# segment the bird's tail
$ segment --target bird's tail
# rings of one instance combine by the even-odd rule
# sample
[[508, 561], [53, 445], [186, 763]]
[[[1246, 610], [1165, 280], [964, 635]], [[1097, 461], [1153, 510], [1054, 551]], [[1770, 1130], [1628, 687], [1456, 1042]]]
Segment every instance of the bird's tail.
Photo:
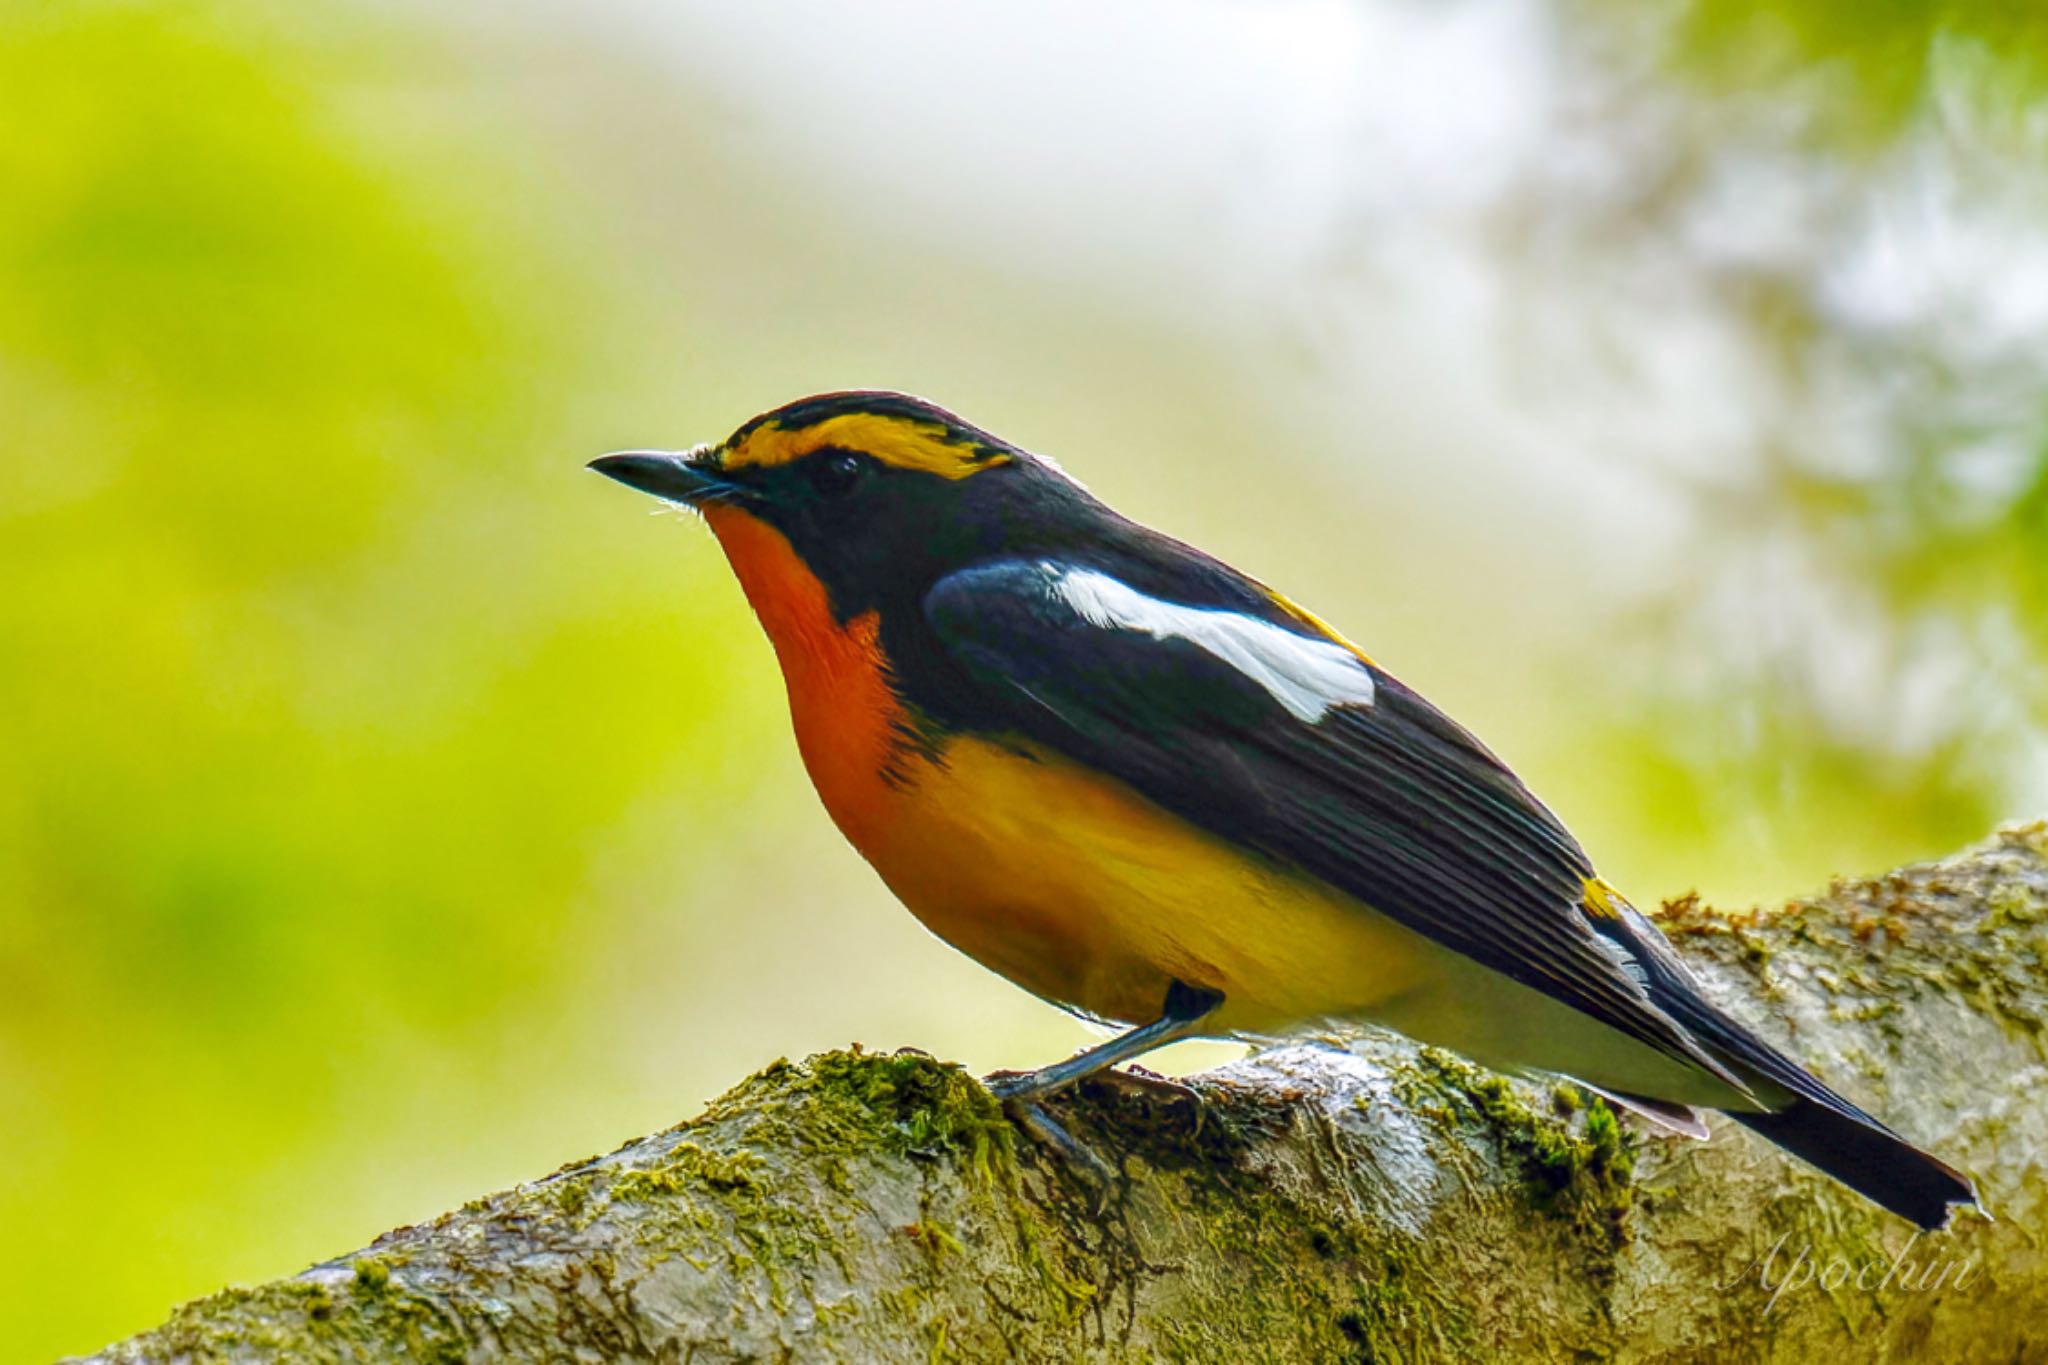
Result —
[[1774, 1112], [1730, 1112], [1728, 1116], [1877, 1203], [1928, 1231], [1946, 1224], [1950, 1205], [1976, 1203], [1976, 1194], [1970, 1180], [1944, 1162], [1911, 1145], [1868, 1116], [1801, 1096]]
[[1910, 1144], [1759, 1037], [1694, 996], [1667, 1005], [1721, 1063], [1745, 1082], [1768, 1106], [1764, 1111], [1727, 1110], [1728, 1116], [1878, 1204], [1930, 1231], [1946, 1225], [1950, 1204], [1975, 1204], [1976, 1192], [1967, 1177], [1930, 1154]]
[[1687, 1031], [1725, 1071], [1746, 1086], [1763, 1107], [1759, 1110], [1725, 1110], [1733, 1119], [1878, 1204], [1930, 1231], [1946, 1225], [1951, 1204], [1976, 1204], [1976, 1192], [1965, 1175], [1909, 1143], [1838, 1094], [1804, 1068], [1706, 1001], [1689, 971], [1650, 922], [1625, 901], [1613, 897], [1608, 916], [1596, 919], [1593, 927], [1607, 936], [1624, 935], [1651, 1001]]

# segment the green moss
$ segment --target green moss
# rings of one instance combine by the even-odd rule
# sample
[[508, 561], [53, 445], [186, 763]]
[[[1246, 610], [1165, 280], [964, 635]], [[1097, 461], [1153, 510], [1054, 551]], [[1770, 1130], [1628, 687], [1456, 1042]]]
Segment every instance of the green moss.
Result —
[[296, 1295], [303, 1301], [304, 1310], [311, 1319], [317, 1322], [324, 1321], [331, 1317], [335, 1307], [333, 1297], [325, 1284], [313, 1281], [294, 1280], [286, 1282], [285, 1288]]
[[2011, 925], [2030, 925], [2040, 922], [2048, 908], [2025, 888], [2017, 883], [2008, 883], [1992, 888], [1983, 899], [1988, 912], [1985, 924], [1986, 929], [1995, 929]]
[[962, 1068], [919, 1053], [870, 1054], [856, 1046], [849, 1051], [818, 1054], [797, 1065], [779, 1060], [715, 1101], [697, 1124], [744, 1118], [768, 1142], [793, 1141], [809, 1153], [842, 1156], [870, 1150], [929, 1158], [964, 1158], [972, 1170], [985, 1177], [1014, 1150], [1014, 1131], [990, 1092]]
[[1617, 1114], [1602, 1100], [1587, 1108], [1583, 1132], [1585, 1141], [1583, 1169], [1605, 1185], [1626, 1185], [1632, 1180], [1634, 1169], [1634, 1150], [1630, 1136], [1620, 1123]]
[[2048, 864], [2048, 819], [2004, 827], [1998, 832], [1997, 839], [2004, 845], [2033, 855]]
[[657, 1197], [678, 1195], [687, 1191], [686, 1181], [680, 1173], [665, 1167], [630, 1170], [613, 1179], [608, 1192], [614, 1200], [629, 1202], [643, 1202]]
[[[1634, 1152], [1632, 1138], [1603, 1099], [1591, 1097], [1576, 1129], [1568, 1122], [1530, 1107], [1506, 1078], [1482, 1070], [1441, 1049], [1428, 1048], [1418, 1054], [1417, 1066], [1407, 1082], [1411, 1088], [1424, 1085], [1481, 1123], [1522, 1176], [1535, 1206], [1601, 1232], [1617, 1246], [1626, 1241], [1626, 1215], [1633, 1202]], [[1559, 1104], [1558, 1090], [1552, 1090], [1553, 1105]]]
[[[1418, 1065], [1400, 1067], [1392, 1072], [1390, 1080], [1394, 1095], [1407, 1110], [1428, 1120], [1440, 1128], [1451, 1128], [1457, 1121], [1458, 1113], [1446, 1100], [1446, 1094], [1440, 1074], [1433, 1069]], [[1360, 1094], [1352, 1102], [1362, 1113], [1370, 1108], [1370, 1095]]]
[[928, 1155], [950, 1152], [966, 1156], [974, 1169], [985, 1175], [995, 1154], [1009, 1152], [1015, 1134], [993, 1096], [962, 1067], [941, 1063], [923, 1054], [903, 1052], [884, 1056], [867, 1055], [856, 1047], [852, 1052], [823, 1054], [808, 1060], [812, 1076], [821, 1093], [840, 1095], [867, 1112], [888, 1149]]
[[[845, 1194], [854, 1188], [857, 1164], [879, 1158], [958, 1161], [966, 1170], [986, 1178], [1012, 1150], [1012, 1128], [989, 1093], [962, 1069], [913, 1052], [879, 1056], [855, 1050], [818, 1055], [796, 1065], [781, 1059], [714, 1101], [701, 1116], [663, 1135], [674, 1142], [651, 1159], [637, 1155], [607, 1180], [578, 1167], [569, 1168], [550, 1195], [561, 1208], [597, 1219], [613, 1204], [640, 1205], [625, 1222], [637, 1243], [659, 1258], [678, 1257], [700, 1267], [723, 1260], [736, 1275], [761, 1279], [779, 1309], [808, 1280], [821, 1256], [840, 1260], [859, 1243], [834, 1225], [834, 1201], [802, 1179], [784, 1189], [762, 1153], [780, 1152], [797, 1168], [822, 1173], [825, 1188]], [[923, 1240], [935, 1256], [946, 1249], [951, 1234], [927, 1223]]]
[[687, 1254], [687, 1248], [709, 1244], [738, 1262], [747, 1257], [768, 1272], [779, 1293], [779, 1268], [790, 1259], [808, 1259], [818, 1248], [815, 1232], [789, 1201], [776, 1198], [761, 1158], [751, 1151], [716, 1152], [688, 1140], [671, 1147], [656, 1164], [626, 1170], [612, 1178], [607, 1191], [610, 1201], [665, 1205], [656, 1214], [636, 1215], [633, 1224], [645, 1245], [656, 1245], [669, 1254]]
[[466, 1332], [459, 1319], [439, 1302], [423, 1294], [408, 1290], [387, 1294], [378, 1311], [367, 1315], [367, 1325], [387, 1341], [403, 1341], [402, 1358], [424, 1362], [428, 1365], [457, 1365], [467, 1359]]
[[946, 1256], [964, 1254], [965, 1248], [958, 1238], [942, 1224], [926, 1219], [905, 1228], [905, 1234], [920, 1245], [936, 1262]]
[[587, 1175], [559, 1178], [549, 1188], [551, 1197], [558, 1208], [566, 1214], [575, 1215], [585, 1208], [589, 1201], [591, 1181]]
[[614, 1200], [637, 1201], [686, 1193], [694, 1184], [711, 1191], [736, 1192], [758, 1192], [760, 1185], [757, 1175], [762, 1167], [761, 1159], [752, 1152], [714, 1153], [692, 1142], [681, 1142], [671, 1149], [661, 1163], [651, 1167], [626, 1170], [612, 1181], [609, 1192]]
[[1043, 1237], [1035, 1220], [1027, 1214], [1018, 1221], [1017, 1226], [1025, 1264], [1036, 1274], [1044, 1285], [1056, 1292], [1055, 1302], [1063, 1307], [1065, 1315], [1070, 1319], [1098, 1295], [1095, 1285], [1065, 1273], [1054, 1263], [1046, 1251]]
[[1234, 1198], [1244, 1183], [1237, 1179], [1253, 1140], [1287, 1132], [1297, 1117], [1291, 1104], [1279, 1093], [1250, 1089], [1232, 1090], [1226, 1102], [1202, 1099], [1199, 1108], [1178, 1097], [1171, 1098], [1100, 1080], [1090, 1080], [1079, 1086], [1071, 1104], [1074, 1114], [1099, 1132], [1098, 1154], [1129, 1179], [1169, 1173]]
[[1384, 1252], [1376, 1274], [1362, 1283], [1350, 1303], [1336, 1314], [1335, 1327], [1349, 1347], [1353, 1361], [1375, 1363], [1470, 1358], [1470, 1311], [1431, 1292], [1402, 1254]]
[[444, 1365], [466, 1360], [471, 1337], [459, 1314], [430, 1294], [406, 1286], [393, 1275], [394, 1257], [358, 1257], [348, 1288], [354, 1302], [342, 1309], [327, 1283], [298, 1278], [251, 1289], [234, 1288], [181, 1307], [163, 1326], [136, 1341], [147, 1359], [213, 1360], [251, 1357], [315, 1361], [398, 1359]]

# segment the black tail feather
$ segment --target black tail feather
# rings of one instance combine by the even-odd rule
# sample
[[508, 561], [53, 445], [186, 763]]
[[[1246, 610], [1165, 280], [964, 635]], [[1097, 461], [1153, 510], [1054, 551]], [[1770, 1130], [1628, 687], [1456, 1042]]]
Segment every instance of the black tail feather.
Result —
[[1690, 972], [1648, 918], [1624, 903], [1618, 916], [1591, 918], [1595, 930], [1627, 950], [1652, 1000], [1769, 1107], [1767, 1112], [1726, 1111], [1729, 1116], [1878, 1204], [1930, 1231], [1947, 1224], [1949, 1205], [1977, 1203], [1975, 1189], [1964, 1175], [1905, 1141], [1832, 1090], [1803, 1067], [1715, 1007], [1700, 992]]
[[1866, 1117], [1854, 1116], [1810, 1099], [1800, 1098], [1777, 1112], [1729, 1112], [1729, 1116], [1880, 1205], [1930, 1231], [1946, 1225], [1950, 1204], [1975, 1204], [1976, 1191], [1965, 1176]]

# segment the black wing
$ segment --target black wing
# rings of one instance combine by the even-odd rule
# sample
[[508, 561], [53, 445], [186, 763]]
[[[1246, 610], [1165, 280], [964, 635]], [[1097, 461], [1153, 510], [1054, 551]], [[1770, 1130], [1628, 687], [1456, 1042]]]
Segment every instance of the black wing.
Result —
[[[1121, 780], [1189, 822], [1320, 878], [1400, 923], [1650, 1045], [1741, 1086], [1648, 997], [1640, 964], [1594, 931], [1581, 909], [1592, 865], [1564, 827], [1486, 747], [1415, 693], [1260, 592], [1265, 615], [1177, 607], [1149, 599], [1093, 570], [1037, 560], [993, 562], [954, 573], [925, 597], [925, 616], [970, 688], [984, 724], [1020, 735]], [[1116, 611], [1118, 601], [1164, 607], [1160, 621]], [[1108, 607], [1075, 584], [1120, 588]], [[1342, 668], [1361, 670], [1347, 692]]]

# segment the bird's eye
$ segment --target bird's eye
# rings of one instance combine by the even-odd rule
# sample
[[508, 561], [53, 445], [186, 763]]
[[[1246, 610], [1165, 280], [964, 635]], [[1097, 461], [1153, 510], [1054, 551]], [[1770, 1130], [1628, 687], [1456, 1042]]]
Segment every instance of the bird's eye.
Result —
[[845, 451], [826, 453], [812, 465], [812, 482], [819, 493], [830, 498], [841, 497], [853, 490], [862, 480], [868, 467], [866, 461], [857, 454]]

